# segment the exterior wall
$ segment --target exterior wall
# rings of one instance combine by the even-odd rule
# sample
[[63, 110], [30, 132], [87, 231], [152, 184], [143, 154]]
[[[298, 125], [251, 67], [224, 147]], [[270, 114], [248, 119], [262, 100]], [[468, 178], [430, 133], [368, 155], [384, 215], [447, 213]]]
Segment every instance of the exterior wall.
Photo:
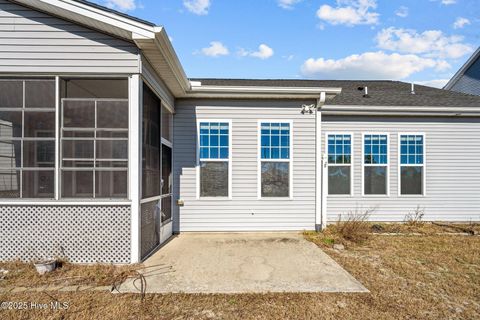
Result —
[[[328, 196], [327, 205], [327, 212], [329, 223], [337, 220], [339, 214], [345, 214], [349, 211], [359, 210], [376, 207], [376, 211], [371, 215], [371, 220], [380, 221], [404, 221], [406, 214], [413, 211], [418, 205], [425, 209], [425, 220], [456, 221], [480, 221], [480, 119], [466, 118], [404, 118], [328, 116], [324, 115], [322, 119], [322, 146], [325, 151], [325, 132], [349, 132], [354, 134], [353, 141], [353, 170], [354, 174], [353, 183], [353, 196]], [[362, 196], [362, 132], [390, 132], [390, 196]], [[426, 160], [426, 196], [399, 196], [398, 167], [398, 134], [402, 132], [420, 132], [425, 133]]]
[[80, 26], [13, 3], [5, 0], [0, 0], [0, 73], [14, 73], [18, 72], [31, 73], [110, 73], [119, 74], [140, 73], [139, 55], [137, 47], [133, 44]]
[[64, 258], [71, 262], [78, 263], [130, 263], [131, 254], [130, 233], [130, 206], [110, 206], [66, 205], [48, 206], [40, 205], [18, 205], [0, 206], [0, 219], [2, 223], [2, 231], [0, 235], [0, 260], [12, 260], [19, 259], [28, 261], [32, 260], [50, 258]]
[[[311, 104], [315, 101], [288, 101], [282, 100], [272, 101], [250, 100], [181, 100], [176, 102], [176, 114], [174, 118], [174, 135], [175, 139], [174, 158], [174, 199], [183, 199], [185, 203], [182, 207], [174, 206], [174, 231], [238, 231], [311, 230], [315, 228], [315, 116], [309, 114], [301, 115], [301, 105], [305, 103]], [[197, 119], [232, 119], [232, 200], [216, 200], [196, 199], [196, 151]], [[261, 200], [257, 199], [258, 165], [258, 123], [260, 119], [271, 120], [290, 120], [294, 123], [292, 128], [293, 146], [293, 199], [279, 200]]]

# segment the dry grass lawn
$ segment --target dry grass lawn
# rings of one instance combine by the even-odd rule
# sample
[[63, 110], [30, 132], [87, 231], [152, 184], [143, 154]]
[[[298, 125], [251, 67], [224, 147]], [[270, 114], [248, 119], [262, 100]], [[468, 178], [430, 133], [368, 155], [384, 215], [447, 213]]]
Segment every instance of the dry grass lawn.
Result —
[[[188, 295], [180, 294], [158, 295], [147, 295], [143, 302], [138, 295], [116, 295], [105, 293], [37, 293], [0, 295], [0, 301], [19, 301], [49, 303], [55, 300], [69, 303], [69, 310], [57, 311], [13, 311], [0, 311], [0, 319], [193, 319], [343, 319], [480, 319], [480, 237], [451, 234], [436, 235], [437, 232], [457, 232], [459, 230], [429, 225], [412, 226], [382, 225], [374, 228], [386, 232], [393, 232], [399, 235], [373, 235], [359, 244], [343, 240], [335, 231], [334, 227], [324, 234], [306, 233], [306, 237], [320, 246], [372, 292], [365, 294], [255, 294], [233, 295]], [[105, 284], [121, 272], [98, 268], [92, 269], [91, 282]], [[334, 242], [341, 242], [348, 248], [342, 252], [330, 249]], [[41, 283], [38, 276], [31, 274], [27, 278], [36, 283]], [[11, 283], [25, 281], [19, 274], [16, 279], [5, 280]], [[423, 235], [405, 235], [405, 231]], [[78, 270], [69, 275], [82, 274]]]

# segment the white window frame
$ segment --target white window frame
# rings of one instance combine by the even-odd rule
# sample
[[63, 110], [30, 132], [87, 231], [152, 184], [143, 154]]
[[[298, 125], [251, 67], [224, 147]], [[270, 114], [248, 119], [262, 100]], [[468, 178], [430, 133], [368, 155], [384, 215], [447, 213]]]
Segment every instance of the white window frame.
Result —
[[[355, 136], [353, 132], [333, 131], [335, 132], [325, 132], [325, 146], [326, 162], [327, 166], [326, 175], [327, 179], [325, 187], [326, 191], [326, 195], [329, 197], [354, 197], [354, 158], [355, 160], [354, 153], [354, 147], [355, 145], [354, 140]], [[350, 164], [334, 164], [330, 164], [328, 160], [328, 135], [350, 135], [351, 139], [351, 155], [350, 153], [351, 160]], [[350, 194], [329, 194], [328, 167], [333, 166], [346, 166], [349, 165], [350, 167]]]
[[[293, 126], [293, 120], [264, 119], [263, 119], [257, 121], [257, 200], [293, 200], [293, 163], [294, 159], [293, 150], [294, 139]], [[285, 123], [289, 124], [290, 130], [289, 158], [290, 159], [261, 159], [261, 123]], [[261, 175], [261, 162], [289, 162], [289, 197], [262, 197], [261, 190], [262, 186]]]
[[[365, 197], [390, 197], [390, 145], [391, 141], [390, 138], [390, 134], [386, 132], [362, 132], [362, 152], [361, 156], [362, 172], [362, 189], [361, 194]], [[365, 164], [365, 135], [385, 135], [387, 138], [387, 164]], [[365, 167], [372, 167], [376, 166], [381, 167], [386, 167], [386, 194], [365, 194]]]
[[[426, 187], [427, 183], [426, 176], [427, 167], [426, 150], [427, 146], [426, 135], [424, 132], [398, 132], [398, 138], [397, 142], [398, 146], [398, 197], [426, 197]], [[419, 135], [423, 136], [423, 164], [401, 164], [401, 135]], [[422, 180], [423, 178], [422, 193], [418, 195], [412, 194], [401, 194], [401, 168], [405, 166], [406, 167], [423, 167], [422, 173], [423, 173]]]
[[[197, 119], [196, 148], [196, 200], [232, 200], [233, 197], [232, 192], [232, 152], [232, 144], [233, 128], [231, 119]], [[200, 197], [200, 161], [201, 163], [200, 154], [200, 122], [218, 123], [228, 123], [229, 127], [229, 146], [228, 159], [207, 159], [203, 161], [212, 162], [228, 162], [228, 197]]]

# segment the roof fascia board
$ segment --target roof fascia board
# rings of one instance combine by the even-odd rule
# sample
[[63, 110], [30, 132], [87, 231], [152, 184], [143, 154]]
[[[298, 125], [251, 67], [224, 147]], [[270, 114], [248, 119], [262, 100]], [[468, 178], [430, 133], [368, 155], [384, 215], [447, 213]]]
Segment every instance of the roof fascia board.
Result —
[[453, 87], [458, 81], [465, 73], [476, 60], [480, 58], [480, 46], [474, 53], [467, 61], [455, 74], [444, 87], [443, 89], [447, 90], [451, 90]]
[[220, 97], [225, 98], [297, 98], [318, 99], [322, 92], [329, 95], [335, 95], [341, 93], [341, 88], [304, 87], [276, 87], [254, 86], [192, 86], [190, 91], [187, 92], [186, 97], [189, 98], [216, 98]]
[[186, 93], [191, 87], [190, 83], [175, 51], [164, 28], [157, 26], [155, 36], [155, 42], [157, 47], [167, 62], [167, 63], [174, 74], [178, 82]]
[[[107, 25], [114, 29], [118, 28], [121, 31], [126, 31], [130, 32], [132, 36], [129, 40], [133, 40], [133, 34], [148, 38], [154, 38], [155, 34], [155, 27], [124, 17], [103, 10], [84, 3], [78, 2], [71, 0], [11, 0], [14, 2], [25, 5], [32, 8], [37, 8], [42, 11], [58, 16], [58, 10], [73, 13], [81, 16], [92, 22], [87, 26], [97, 29], [100, 27]], [[65, 15], [60, 17], [85, 25], [85, 21], [78, 21], [74, 16], [70, 17]], [[111, 29], [106, 29], [104, 30], [100, 30], [108, 33], [112, 33]], [[124, 34], [124, 32], [118, 32], [118, 34]], [[54, 12], [53, 8], [57, 8]]]
[[321, 107], [322, 113], [328, 115], [377, 115], [388, 116], [392, 115], [407, 116], [445, 116], [468, 117], [480, 117], [480, 107], [451, 107], [429, 106], [367, 106], [345, 105], [325, 105]]

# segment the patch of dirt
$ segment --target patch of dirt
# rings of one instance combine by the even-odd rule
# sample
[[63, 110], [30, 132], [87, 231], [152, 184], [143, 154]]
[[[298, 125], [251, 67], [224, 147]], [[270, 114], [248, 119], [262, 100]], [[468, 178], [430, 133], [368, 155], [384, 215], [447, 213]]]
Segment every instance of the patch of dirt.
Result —
[[[320, 234], [307, 232], [306, 238], [320, 246], [357, 279], [369, 289], [370, 293], [343, 294], [329, 293], [240, 294], [232, 295], [181, 294], [147, 295], [143, 301], [140, 295], [117, 295], [106, 293], [29, 293], [0, 295], [0, 301], [26, 301], [40, 303], [50, 303], [54, 301], [69, 302], [68, 310], [0, 310], [0, 318], [13, 319], [145, 319], [353, 319], [480, 319], [480, 236], [436, 235], [437, 227], [427, 226], [422, 236], [411, 236], [403, 234], [393, 237], [374, 235], [361, 244], [347, 243], [346, 250], [332, 250], [329, 241], [340, 241], [332, 230]], [[109, 271], [88, 269], [71, 274], [91, 275], [90, 281], [103, 282], [95, 279], [111, 279]], [[25, 277], [16, 280], [27, 281]], [[415, 228], [415, 233], [422, 232]], [[96, 272], [103, 275], [97, 277]]]

